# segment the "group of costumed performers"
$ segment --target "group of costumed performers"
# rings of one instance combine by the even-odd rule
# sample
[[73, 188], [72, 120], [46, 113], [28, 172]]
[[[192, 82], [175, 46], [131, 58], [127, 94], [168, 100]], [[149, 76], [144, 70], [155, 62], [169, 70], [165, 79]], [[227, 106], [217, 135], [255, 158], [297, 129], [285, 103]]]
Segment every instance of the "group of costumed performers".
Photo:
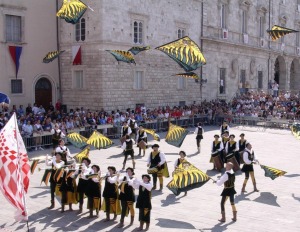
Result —
[[[60, 195], [62, 205], [61, 212], [65, 212], [65, 205], [69, 205], [69, 210], [73, 211], [72, 204], [79, 204], [78, 214], [83, 213], [83, 206], [85, 197], [87, 197], [87, 204], [89, 211], [89, 218], [94, 218], [93, 212], [96, 211], [98, 217], [100, 209], [104, 211], [106, 215], [105, 221], [111, 221], [110, 215], [113, 214], [113, 220], [117, 220], [117, 215], [121, 215], [119, 223], [117, 227], [121, 228], [124, 227], [124, 221], [126, 216], [130, 215], [130, 225], [134, 223], [135, 208], [139, 208], [139, 216], [140, 226], [137, 230], [143, 230], [146, 223], [145, 229], [148, 230], [150, 225], [150, 215], [152, 207], [151, 202], [151, 191], [157, 189], [157, 182], [159, 179], [159, 192], [164, 188], [163, 177], [169, 177], [169, 173], [165, 154], [159, 150], [159, 144], [154, 144], [147, 160], [147, 174], [142, 175], [142, 179], [138, 180], [134, 175], [135, 164], [134, 155], [134, 142], [139, 146], [139, 155], [145, 156], [145, 151], [147, 143], [147, 134], [142, 126], [137, 127], [135, 120], [131, 119], [123, 124], [121, 131], [122, 135], [122, 146], [124, 157], [122, 170], [125, 170], [126, 162], [129, 155], [132, 160], [132, 167], [127, 167], [125, 172], [117, 172], [115, 166], [109, 166], [106, 175], [102, 176], [99, 165], [91, 165], [91, 160], [86, 157], [82, 159], [80, 164], [76, 164], [74, 159], [71, 157], [69, 149], [64, 144], [63, 139], [59, 139], [54, 150], [54, 156], [50, 159], [47, 154], [46, 165], [51, 166], [50, 188], [51, 196], [51, 205], [49, 209], [55, 208], [54, 194]], [[253, 164], [259, 163], [255, 156], [251, 145], [245, 138], [245, 134], [241, 133], [239, 142], [235, 142], [235, 135], [229, 135], [229, 126], [225, 121], [220, 129], [222, 140], [218, 134], [214, 135], [214, 140], [211, 147], [211, 157], [210, 162], [214, 163], [213, 169], [222, 170], [225, 164], [226, 170], [219, 180], [213, 182], [220, 186], [225, 185], [221, 195], [221, 211], [222, 217], [219, 221], [226, 222], [225, 211], [225, 201], [229, 198], [233, 213], [232, 221], [237, 221], [237, 212], [234, 201], [235, 189], [235, 171], [240, 170], [240, 165], [243, 164], [241, 171], [245, 173], [245, 178], [241, 192], [246, 192], [245, 188], [250, 175], [254, 187], [254, 191], [258, 191], [254, 175]], [[175, 160], [174, 167], [173, 178], [178, 169], [184, 169], [186, 164], [190, 164], [186, 158], [186, 153], [180, 150], [178, 159]], [[200, 143], [203, 138], [204, 130], [199, 122], [195, 130], [198, 153], [200, 153]], [[56, 130], [53, 135], [53, 141], [62, 136], [62, 132]], [[187, 195], [187, 191], [193, 188], [186, 187], [176, 193], [184, 192], [185, 197]], [[101, 202], [102, 180], [105, 181], [102, 195], [103, 199]], [[138, 189], [139, 193], [136, 200], [134, 189]], [[131, 138], [133, 133], [136, 140]], [[78, 176], [78, 184], [75, 182]]]

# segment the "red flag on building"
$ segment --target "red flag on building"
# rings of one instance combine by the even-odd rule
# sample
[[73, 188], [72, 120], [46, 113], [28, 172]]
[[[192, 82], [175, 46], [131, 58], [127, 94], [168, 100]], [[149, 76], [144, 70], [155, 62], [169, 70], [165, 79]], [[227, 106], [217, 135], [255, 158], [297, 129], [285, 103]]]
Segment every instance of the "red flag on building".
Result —
[[26, 209], [25, 194], [27, 193], [29, 185], [30, 167], [28, 160], [27, 152], [18, 128], [15, 113], [13, 115], [5, 126], [0, 133], [0, 189], [5, 197], [17, 210], [15, 217], [15, 221], [28, 220], [27, 210]]
[[81, 46], [79, 45], [75, 45], [77, 46], [72, 46], [72, 59], [73, 65], [80, 65], [82, 64], [81, 53]]

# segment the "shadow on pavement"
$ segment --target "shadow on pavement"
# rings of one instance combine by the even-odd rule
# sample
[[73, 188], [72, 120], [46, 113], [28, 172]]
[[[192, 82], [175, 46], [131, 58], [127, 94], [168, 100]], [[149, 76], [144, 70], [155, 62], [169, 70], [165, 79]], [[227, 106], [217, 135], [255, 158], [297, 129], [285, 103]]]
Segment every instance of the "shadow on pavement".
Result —
[[47, 195], [45, 194], [49, 195], [49, 188], [48, 186], [47, 190], [45, 190], [35, 195], [30, 196], [30, 198], [34, 198], [33, 199], [37, 198], [41, 198], [41, 196], [47, 197], [43, 195]]
[[292, 196], [294, 199], [300, 202], [300, 197], [295, 197], [295, 194], [293, 192]]
[[185, 196], [183, 196], [176, 198], [177, 197], [173, 194], [169, 194], [166, 198], [165, 200], [161, 200], [162, 205], [160, 206], [164, 207], [175, 204], [179, 204], [181, 202], [178, 202], [180, 199], [184, 197]]
[[172, 219], [157, 218], [158, 223], [156, 225], [162, 228], [166, 228], [187, 229], [195, 229], [195, 227], [191, 224], [184, 221], [170, 220]]
[[227, 226], [231, 225], [232, 224], [236, 222], [232, 221], [228, 223], [224, 223], [220, 222], [213, 227], [211, 228], [206, 228], [200, 229], [198, 230], [202, 232], [206, 231], [210, 231], [214, 232], [219, 231], [223, 231], [227, 230]]
[[250, 199], [246, 197], [249, 196], [252, 192], [249, 193], [241, 193], [241, 194], [236, 196], [235, 199], [235, 203], [238, 203], [240, 201], [246, 201], [244, 200], [250, 201]]
[[253, 200], [253, 201], [265, 204], [274, 206], [279, 207], [281, 206], [277, 203], [277, 196], [276, 196], [273, 194], [269, 192], [260, 192], [260, 196], [257, 198]]
[[188, 157], [192, 157], [197, 155], [201, 153], [196, 152], [194, 153], [186, 156]]
[[299, 177], [300, 175], [300, 174], [291, 174], [287, 175], [284, 175], [284, 177], [292, 178], [297, 177]]

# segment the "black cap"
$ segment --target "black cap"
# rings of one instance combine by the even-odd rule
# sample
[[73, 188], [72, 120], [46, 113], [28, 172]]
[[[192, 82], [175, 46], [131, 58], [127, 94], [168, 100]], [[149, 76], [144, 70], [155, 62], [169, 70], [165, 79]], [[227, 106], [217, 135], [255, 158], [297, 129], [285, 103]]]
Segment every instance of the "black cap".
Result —
[[156, 147], [159, 148], [159, 145], [158, 144], [154, 144], [153, 146], [152, 144], [152, 148]]
[[239, 135], [241, 136], [239, 137], [244, 136], [246, 135], [243, 133]]
[[116, 172], [116, 168], [113, 166], [108, 166], [107, 170], [108, 169], [109, 170], [110, 169], [114, 171], [112, 172]]
[[235, 138], [235, 136], [236, 135], [232, 134], [228, 137], [232, 137]]
[[220, 138], [221, 137], [217, 134], [215, 134], [214, 137], [216, 137]]

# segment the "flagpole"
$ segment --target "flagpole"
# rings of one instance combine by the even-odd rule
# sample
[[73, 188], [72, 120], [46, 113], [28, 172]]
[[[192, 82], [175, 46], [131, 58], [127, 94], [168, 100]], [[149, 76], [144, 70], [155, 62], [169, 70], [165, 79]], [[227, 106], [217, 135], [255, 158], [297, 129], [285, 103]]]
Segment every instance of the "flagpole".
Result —
[[[18, 156], [18, 168], [19, 174], [21, 178], [21, 184], [22, 190], [21, 188], [22, 194], [24, 205], [24, 211], [26, 215], [27, 219], [27, 223], [26, 221], [27, 227], [27, 231], [29, 232], [28, 216], [27, 211], [25, 195], [24, 186], [22, 178], [21, 166], [20, 161], [20, 154], [19, 149], [18, 136], [16, 132], [17, 153], [18, 154], [17, 158]], [[18, 124], [17, 126], [17, 119], [15, 111], [13, 115], [15, 123], [15, 129], [17, 133]]]

